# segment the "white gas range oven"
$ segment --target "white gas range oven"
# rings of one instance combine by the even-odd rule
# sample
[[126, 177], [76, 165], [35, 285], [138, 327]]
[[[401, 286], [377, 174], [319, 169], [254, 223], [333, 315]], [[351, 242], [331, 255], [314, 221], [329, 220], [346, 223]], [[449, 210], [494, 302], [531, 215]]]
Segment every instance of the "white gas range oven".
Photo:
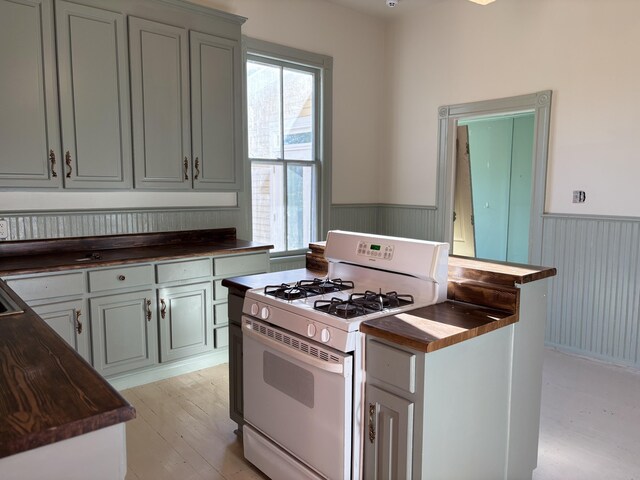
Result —
[[361, 478], [364, 423], [364, 335], [358, 331], [362, 321], [414, 309], [446, 300], [447, 288], [448, 244], [331, 230], [327, 237], [325, 255], [329, 263], [327, 278], [301, 280], [293, 283], [248, 290], [243, 306], [242, 327], [243, 332], [244, 454], [247, 459], [270, 477], [278, 480], [321, 479], [344, 480]]

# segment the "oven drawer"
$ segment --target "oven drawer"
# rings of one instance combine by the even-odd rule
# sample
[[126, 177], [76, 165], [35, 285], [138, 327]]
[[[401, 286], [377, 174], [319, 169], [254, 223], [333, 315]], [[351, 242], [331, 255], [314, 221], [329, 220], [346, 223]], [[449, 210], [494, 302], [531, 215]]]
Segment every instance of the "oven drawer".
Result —
[[369, 338], [367, 341], [366, 354], [366, 374], [410, 393], [415, 393], [416, 361], [416, 355], [410, 352], [377, 341]]

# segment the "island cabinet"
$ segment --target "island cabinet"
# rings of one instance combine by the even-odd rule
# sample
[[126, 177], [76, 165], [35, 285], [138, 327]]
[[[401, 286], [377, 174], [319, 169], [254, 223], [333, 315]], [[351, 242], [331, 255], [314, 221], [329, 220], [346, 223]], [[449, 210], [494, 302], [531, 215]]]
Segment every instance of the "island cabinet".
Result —
[[396, 480], [405, 479], [504, 479], [507, 456], [509, 405], [510, 356], [512, 348], [512, 325], [434, 352], [427, 353], [369, 336], [366, 343], [367, 369], [365, 392], [365, 433], [364, 478]]
[[240, 49], [241, 28], [244, 18], [187, 3], [152, 0], [0, 0], [0, 70], [8, 73], [0, 78], [0, 104], [4, 107], [0, 123], [0, 187], [34, 187], [82, 189], [242, 190], [241, 58]]

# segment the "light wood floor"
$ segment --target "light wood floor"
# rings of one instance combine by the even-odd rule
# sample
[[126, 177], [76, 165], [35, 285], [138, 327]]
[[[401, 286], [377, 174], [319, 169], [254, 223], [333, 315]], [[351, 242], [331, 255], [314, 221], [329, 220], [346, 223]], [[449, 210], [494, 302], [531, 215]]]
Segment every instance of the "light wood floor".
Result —
[[[540, 441], [538, 467], [534, 473], [533, 480], [640, 480], [640, 372], [547, 350], [544, 365]], [[179, 480], [203, 479], [254, 480], [266, 478], [243, 459], [242, 446], [233, 432], [236, 425], [228, 418], [228, 368], [227, 364], [123, 391], [123, 395], [136, 407], [138, 417], [127, 424], [128, 479]]]
[[137, 418], [126, 424], [128, 468], [126, 480], [201, 480], [255, 480], [267, 478], [243, 459], [241, 444], [234, 433], [236, 424], [229, 419], [228, 406], [228, 364], [125, 390], [121, 393], [137, 409]]

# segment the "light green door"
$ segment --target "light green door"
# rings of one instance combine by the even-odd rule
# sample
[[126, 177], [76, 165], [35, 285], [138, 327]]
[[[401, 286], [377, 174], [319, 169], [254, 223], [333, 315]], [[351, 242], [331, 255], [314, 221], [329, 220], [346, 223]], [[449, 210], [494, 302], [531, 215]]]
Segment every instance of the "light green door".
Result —
[[163, 362], [177, 359], [213, 350], [212, 315], [212, 285], [210, 281], [198, 284], [158, 289], [158, 307], [160, 314], [160, 357]]
[[113, 295], [91, 299], [91, 321], [94, 368], [104, 376], [108, 376], [151, 365], [157, 363], [157, 322], [155, 313], [154, 294], [152, 290]]
[[129, 40], [131, 71], [133, 135], [135, 180], [135, 188], [188, 190], [192, 188], [192, 179], [188, 40], [186, 29], [129, 16]]
[[241, 186], [241, 146], [240, 79], [240, 54], [238, 42], [196, 32], [190, 32], [192, 121], [192, 141], [194, 161], [194, 188], [202, 190], [239, 190]]
[[413, 415], [414, 404], [407, 400], [387, 392], [375, 386], [367, 384], [366, 389], [366, 409], [365, 414], [367, 423], [365, 430], [364, 477], [369, 479], [384, 480], [410, 480], [412, 471]]
[[60, 103], [64, 159], [64, 180], [66, 188], [127, 188], [131, 186], [131, 156], [128, 66], [124, 17], [120, 14], [59, 0], [56, 5], [58, 59], [60, 86]]
[[52, 2], [48, 0], [0, 0], [0, 187], [60, 187], [62, 177], [60, 155], [55, 54]]
[[69, 344], [73, 348], [87, 361], [91, 363], [90, 344], [89, 336], [90, 332], [86, 313], [85, 302], [82, 298], [71, 301], [63, 302], [33, 307], [33, 310]]

